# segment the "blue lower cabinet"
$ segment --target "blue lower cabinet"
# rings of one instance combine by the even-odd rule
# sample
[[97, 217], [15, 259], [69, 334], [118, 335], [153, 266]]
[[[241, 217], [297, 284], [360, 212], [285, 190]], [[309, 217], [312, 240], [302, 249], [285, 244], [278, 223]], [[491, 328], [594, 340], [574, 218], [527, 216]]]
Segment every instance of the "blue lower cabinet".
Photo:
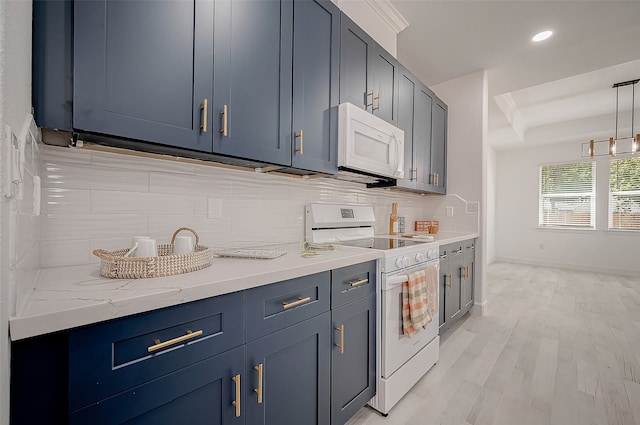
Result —
[[331, 313], [327, 312], [320, 315], [275, 332], [246, 345], [246, 367], [247, 375], [244, 402], [247, 425], [328, 425], [330, 420], [331, 332]]
[[376, 365], [375, 361], [376, 313], [376, 298], [373, 294], [338, 308], [332, 311], [333, 338], [334, 342], [332, 350], [331, 420], [332, 425], [341, 425], [345, 423], [375, 395], [375, 381]]
[[[181, 423], [192, 425], [244, 424], [244, 420], [241, 401], [237, 412], [234, 403], [242, 392], [242, 386], [236, 392], [236, 385], [244, 385], [242, 378], [244, 346], [234, 349], [161, 377], [148, 383], [116, 395], [71, 413], [69, 419], [69, 425], [112, 425], [117, 424], [144, 425], [171, 425]], [[232, 378], [241, 376], [240, 380]]]

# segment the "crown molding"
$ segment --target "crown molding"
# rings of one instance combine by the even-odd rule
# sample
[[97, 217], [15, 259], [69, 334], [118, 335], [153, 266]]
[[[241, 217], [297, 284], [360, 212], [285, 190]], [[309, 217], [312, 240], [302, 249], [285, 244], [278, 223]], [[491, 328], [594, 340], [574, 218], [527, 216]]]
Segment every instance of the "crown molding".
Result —
[[397, 34], [405, 29], [409, 24], [408, 22], [392, 4], [390, 0], [364, 0]]

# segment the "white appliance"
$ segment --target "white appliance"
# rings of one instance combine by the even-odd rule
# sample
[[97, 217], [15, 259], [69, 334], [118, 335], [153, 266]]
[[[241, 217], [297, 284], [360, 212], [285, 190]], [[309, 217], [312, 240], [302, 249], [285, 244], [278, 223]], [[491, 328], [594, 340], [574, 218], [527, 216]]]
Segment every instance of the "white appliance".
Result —
[[374, 115], [350, 103], [341, 103], [339, 107], [338, 165], [340, 170], [337, 177], [348, 180], [361, 179], [369, 179], [362, 182], [374, 182], [381, 178], [390, 179], [397, 179], [404, 178], [404, 131]]
[[406, 281], [409, 273], [432, 266], [439, 267], [439, 248], [437, 242], [420, 241], [388, 235], [378, 236], [374, 235], [375, 218], [373, 207], [361, 205], [311, 204], [306, 206], [306, 238], [308, 242], [325, 243], [336, 243], [379, 250], [383, 256], [378, 262], [377, 321], [377, 370], [376, 395], [369, 403], [373, 408], [386, 415], [391, 409], [439, 359], [439, 316], [436, 314], [426, 328], [409, 338], [402, 333], [401, 301], [402, 283]]

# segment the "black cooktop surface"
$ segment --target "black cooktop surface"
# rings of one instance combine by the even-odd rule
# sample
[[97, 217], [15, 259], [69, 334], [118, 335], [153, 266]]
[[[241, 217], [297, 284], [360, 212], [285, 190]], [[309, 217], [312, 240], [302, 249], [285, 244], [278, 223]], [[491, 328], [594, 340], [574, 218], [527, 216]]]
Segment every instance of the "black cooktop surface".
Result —
[[395, 239], [376, 237], [378, 238], [373, 238], [359, 239], [347, 241], [341, 241], [340, 244], [344, 245], [362, 247], [383, 250], [388, 250], [398, 248], [421, 245], [429, 241], [420, 241], [401, 239]]

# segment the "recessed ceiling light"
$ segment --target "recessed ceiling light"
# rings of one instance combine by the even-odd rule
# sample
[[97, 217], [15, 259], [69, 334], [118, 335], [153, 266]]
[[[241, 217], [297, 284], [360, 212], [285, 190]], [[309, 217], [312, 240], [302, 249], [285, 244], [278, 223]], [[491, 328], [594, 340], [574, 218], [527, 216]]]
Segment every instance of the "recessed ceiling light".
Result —
[[549, 38], [553, 33], [552, 31], [548, 30], [544, 31], [543, 31], [535, 35], [532, 39], [532, 41], [537, 42], [545, 40]]

